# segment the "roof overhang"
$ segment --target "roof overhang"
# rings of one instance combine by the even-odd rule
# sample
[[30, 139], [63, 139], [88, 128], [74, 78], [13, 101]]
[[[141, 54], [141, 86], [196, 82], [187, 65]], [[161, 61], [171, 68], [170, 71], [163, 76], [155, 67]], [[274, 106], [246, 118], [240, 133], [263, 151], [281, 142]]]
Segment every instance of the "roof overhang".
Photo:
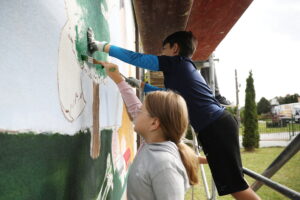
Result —
[[183, 30], [191, 30], [198, 39], [198, 47], [193, 57], [193, 60], [207, 60], [208, 58], [228, 33], [249, 6], [253, 0], [194, 0], [184, 0], [180, 1], [176, 0], [149, 0], [145, 1], [133, 0], [138, 29], [144, 53], [159, 54], [163, 39], [170, 34], [176, 31]]

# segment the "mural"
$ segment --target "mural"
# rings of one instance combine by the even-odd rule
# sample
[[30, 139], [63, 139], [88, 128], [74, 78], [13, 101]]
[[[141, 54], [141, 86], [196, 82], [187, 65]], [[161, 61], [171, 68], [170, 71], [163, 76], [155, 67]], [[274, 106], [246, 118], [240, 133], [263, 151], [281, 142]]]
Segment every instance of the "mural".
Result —
[[[0, 94], [0, 200], [21, 199], [121, 199], [125, 198], [127, 173], [136, 151], [134, 131], [118, 90], [114, 83], [107, 77], [101, 67], [88, 64], [80, 59], [80, 54], [87, 54], [86, 47], [86, 29], [91, 26], [95, 32], [96, 39], [103, 40], [134, 50], [134, 26], [131, 1], [77, 0], [42, 1], [34, 0], [28, 2], [0, 1], [0, 36], [5, 39], [0, 41]], [[92, 120], [93, 82], [100, 84], [100, 111], [99, 115], [101, 136], [100, 156], [94, 160], [90, 158], [89, 152], [91, 136]], [[134, 68], [120, 66], [121, 72], [126, 75], [135, 75]], [[100, 53], [95, 53], [94, 58], [104, 60], [110, 59], [107, 55]], [[110, 60], [120, 65], [125, 65], [116, 60]]]
[[[102, 68], [99, 66], [94, 65], [81, 61], [80, 56], [83, 55], [87, 55], [87, 43], [86, 32], [88, 27], [95, 29], [95, 35], [100, 39], [106, 41], [110, 41], [107, 21], [102, 13], [107, 12], [107, 4], [103, 1], [92, 1], [76, 0], [78, 1], [65, 0], [68, 19], [62, 31], [60, 41], [58, 71], [58, 78], [59, 94], [62, 110], [66, 118], [70, 121], [76, 120], [85, 107], [85, 101], [81, 83], [82, 82], [81, 78], [82, 68], [92, 80], [98, 83], [104, 83], [103, 78], [105, 74]], [[96, 53], [94, 57], [101, 60], [106, 60], [106, 54]]]

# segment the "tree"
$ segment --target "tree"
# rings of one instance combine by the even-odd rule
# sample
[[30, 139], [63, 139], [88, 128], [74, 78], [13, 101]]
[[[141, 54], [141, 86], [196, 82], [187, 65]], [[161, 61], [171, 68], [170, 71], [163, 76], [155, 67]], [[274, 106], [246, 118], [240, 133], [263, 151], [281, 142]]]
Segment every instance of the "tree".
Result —
[[245, 92], [246, 92], [245, 104], [244, 119], [244, 128], [243, 141], [242, 143], [246, 151], [253, 151], [254, 149], [259, 147], [259, 139], [258, 126], [257, 113], [257, 109], [255, 101], [255, 94], [254, 81], [252, 77], [252, 71], [249, 71], [249, 76], [246, 81], [247, 83]]
[[280, 97], [275, 97], [277, 98], [280, 105], [283, 104], [295, 103], [299, 101], [298, 100], [299, 94], [296, 93], [292, 95], [288, 94], [284, 97], [278, 96]]
[[235, 107], [226, 107], [226, 110], [232, 114], [232, 115], [236, 116], [237, 112], [237, 106], [233, 106]]
[[265, 114], [270, 112], [271, 110], [271, 105], [270, 103], [266, 98], [262, 97], [258, 103], [257, 106], [257, 112], [260, 116], [260, 114]]
[[244, 123], [244, 117], [245, 111], [245, 107], [241, 107], [240, 110], [240, 121], [243, 125]]

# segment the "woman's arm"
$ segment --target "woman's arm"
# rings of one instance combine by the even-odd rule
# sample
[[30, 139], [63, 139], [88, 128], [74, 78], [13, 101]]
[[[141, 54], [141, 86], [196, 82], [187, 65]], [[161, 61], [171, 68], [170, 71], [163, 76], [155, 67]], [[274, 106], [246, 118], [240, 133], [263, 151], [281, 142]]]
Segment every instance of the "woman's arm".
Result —
[[134, 90], [125, 82], [118, 69], [118, 66], [112, 63], [104, 62], [101, 61], [100, 64], [104, 66], [105, 69], [107, 74], [117, 85], [119, 89], [126, 106], [129, 113], [133, 120], [134, 118], [135, 120], [136, 114], [142, 105], [141, 101], [139, 100], [135, 94]]
[[128, 111], [133, 120], [135, 119], [137, 113], [141, 107], [142, 105], [141, 101], [138, 99], [134, 91], [129, 85], [130, 84], [126, 83], [123, 79], [123, 81], [117, 84], [117, 85], [119, 89]]
[[159, 71], [159, 66], [158, 57], [154, 55], [147, 54], [143, 54], [135, 52], [116, 46], [108, 44], [104, 47], [104, 52], [110, 53], [108, 54], [111, 56], [117, 58], [122, 61], [136, 66], [139, 67], [153, 71]]
[[154, 55], [150, 55], [138, 53], [132, 51], [108, 44], [106, 41], [99, 41], [95, 40], [94, 31], [90, 28], [89, 27], [87, 33], [88, 45], [88, 49], [92, 54], [96, 51], [104, 52], [109, 53], [109, 55], [117, 58], [125, 62], [136, 66], [154, 71], [158, 71], [159, 70], [159, 66], [158, 57]]

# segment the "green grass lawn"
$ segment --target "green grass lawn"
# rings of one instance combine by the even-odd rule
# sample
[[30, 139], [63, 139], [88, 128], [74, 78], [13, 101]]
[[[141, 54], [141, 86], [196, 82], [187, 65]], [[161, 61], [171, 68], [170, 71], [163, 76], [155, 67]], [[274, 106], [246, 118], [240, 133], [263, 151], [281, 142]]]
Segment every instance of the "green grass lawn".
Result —
[[[258, 149], [254, 152], [246, 152], [242, 149], [241, 151], [243, 163], [243, 166], [256, 172], [261, 174], [282, 151], [285, 148], [277, 147], [275, 148], [262, 148]], [[300, 192], [300, 154], [299, 152], [285, 164], [271, 179], [294, 190]], [[266, 186], [262, 186], [256, 193], [264, 200], [283, 200], [288, 198]], [[201, 180], [200, 184], [196, 185], [194, 191], [194, 200], [205, 200], [206, 198], [202, 182]], [[229, 195], [225, 195], [227, 196], [219, 197], [217, 199], [223, 200], [227, 200], [234, 199]], [[249, 176], [244, 175], [250, 186], [255, 180], [249, 177]], [[205, 165], [205, 169], [210, 184], [211, 175], [210, 177], [209, 168]], [[191, 190], [190, 188], [186, 195], [186, 200], [191, 200]]]

